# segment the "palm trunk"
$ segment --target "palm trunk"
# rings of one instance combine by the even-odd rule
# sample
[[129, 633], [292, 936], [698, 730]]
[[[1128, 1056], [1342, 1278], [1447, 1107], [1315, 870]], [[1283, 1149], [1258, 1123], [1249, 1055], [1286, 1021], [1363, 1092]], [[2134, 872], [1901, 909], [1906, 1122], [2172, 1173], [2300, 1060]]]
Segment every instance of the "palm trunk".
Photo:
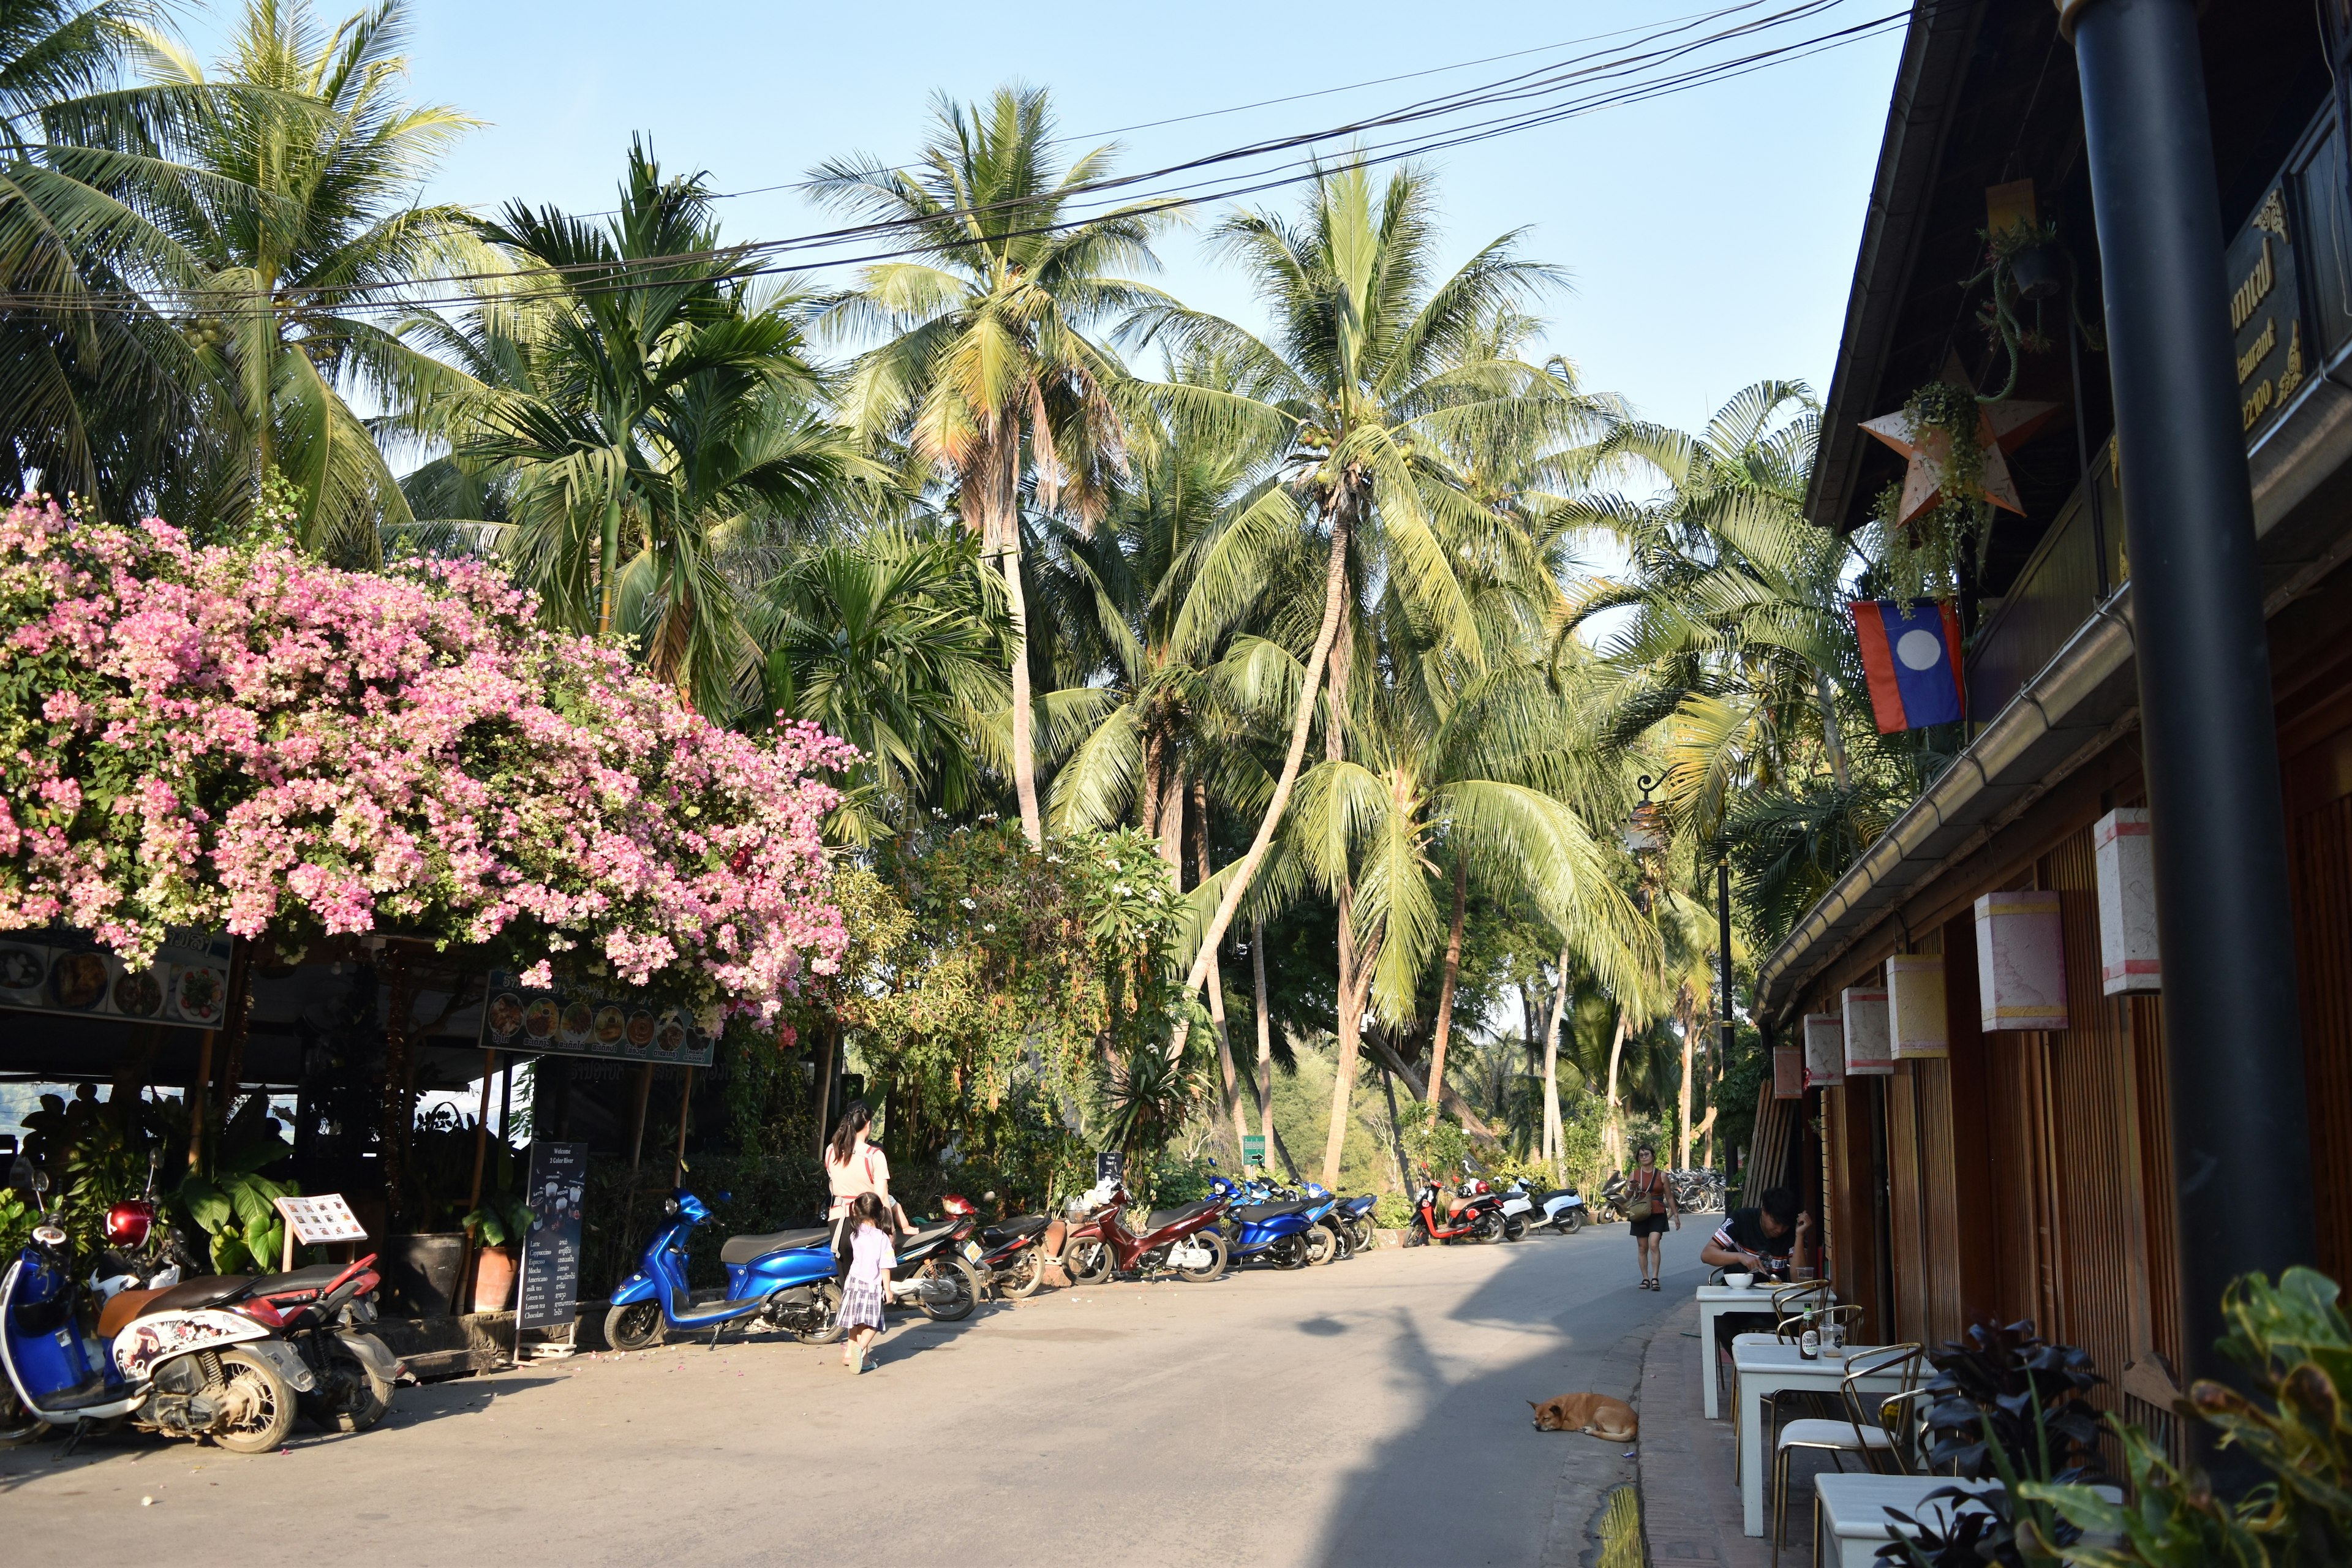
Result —
[[612, 631], [621, 528], [621, 508], [619, 497], [616, 492], [608, 498], [601, 532], [599, 558], [600, 598], [598, 634], [600, 638], [609, 637]]
[[1011, 669], [1013, 706], [1013, 773], [1024, 835], [1032, 850], [1043, 849], [1043, 831], [1034, 775], [1032, 691], [1028, 658], [1025, 601], [1021, 582], [1020, 552], [1017, 519], [1008, 519], [1001, 561], [1006, 589], [1009, 615], [1016, 644]]
[[1565, 1184], [1562, 1164], [1564, 1152], [1557, 1080], [1559, 1042], [1570, 984], [1570, 949], [1564, 943], [1559, 956], [1557, 989], [1546, 1036], [1542, 1079], [1543, 1106], [1543, 1158], [1551, 1164], [1555, 1184]]
[[[1146, 733], [1142, 749], [1141, 772], [1138, 792], [1139, 827], [1145, 836], [1157, 841], [1160, 839], [1160, 818], [1162, 801], [1163, 742], [1161, 735], [1155, 730]], [[1176, 858], [1166, 855], [1163, 843], [1162, 853], [1173, 868], [1180, 864]]]
[[[1422, 1103], [1432, 1103], [1430, 1086], [1391, 1047], [1377, 1028], [1365, 1035], [1365, 1046]], [[1467, 1101], [1457, 1092], [1448, 1088], [1435, 1101], [1450, 1111], [1466, 1134], [1474, 1141], [1499, 1147], [1501, 1140], [1475, 1112]]]
[[[1347, 553], [1351, 529], [1348, 508], [1335, 510], [1330, 557], [1327, 571], [1326, 599], [1317, 639], [1310, 652], [1284, 763], [1255, 835], [1231, 879], [1206, 931], [1185, 983], [1184, 996], [1201, 990], [1213, 956], [1267, 852], [1293, 791], [1311, 731], [1316, 703], [1347, 597]], [[1171, 1059], [1181, 1054], [1188, 1031], [1180, 1024], [1170, 1047]]]
[[1815, 681], [1817, 700], [1823, 730], [1824, 742], [1834, 781], [1841, 791], [1850, 787], [1850, 770], [1841, 726], [1836, 713], [1831, 681], [1826, 672], [1816, 670]]
[[[1343, 875], [1338, 893], [1336, 993], [1339, 1005], [1339, 1058], [1325, 1160], [1323, 1185], [1336, 1186], [1355, 1075], [1361, 1048], [1361, 1005], [1356, 1002], [1360, 967], [1369, 980], [1370, 958], [1357, 953], [1352, 918], [1353, 879]], [[1342, 760], [1346, 750], [1346, 723], [1352, 635], [1352, 602], [1343, 595], [1339, 625], [1327, 670], [1326, 761]]]
[[1376, 963], [1378, 941], [1367, 943], [1363, 952], [1352, 955], [1356, 984], [1339, 996], [1339, 1057], [1334, 1088], [1333, 1106], [1321, 1180], [1325, 1187], [1336, 1187], [1339, 1181], [1349, 1109], [1351, 1104], [1355, 1072], [1361, 1051], [1361, 1019]]
[[[1225, 1108], [1234, 1138], [1234, 1152], [1236, 1169], [1242, 1168], [1245, 1124], [1238, 1095], [1237, 1074], [1230, 1042], [1219, 963], [1213, 952], [1207, 978], [1208, 1005], [1216, 1040]], [[1196, 860], [1198, 878], [1204, 882], [1210, 874], [1205, 782], [1195, 779], [1192, 787], [1193, 815], [1197, 823]]]
[[1623, 1149], [1618, 1106], [1618, 1078], [1622, 1048], [1627, 1034], [1627, 1017], [1621, 1009], [1617, 1016], [1609, 1061], [1606, 1100], [1606, 1149], [1608, 1159], [1612, 1168], [1622, 1167]]
[[1466, 914], [1466, 861], [1457, 853], [1454, 871], [1452, 915], [1434, 1026], [1430, 1072], [1431, 1084], [1443, 1087], [1454, 1000], [1459, 969]]
[[[1696, 1020], [1695, 1008], [1685, 1005], [1684, 1009], [1681, 1050], [1681, 1078], [1678, 1105], [1679, 1154], [1678, 1169], [1689, 1169], [1692, 1165], [1691, 1156], [1694, 1139], [1691, 1114]], [[1687, 999], [1691, 994], [1686, 987], [1683, 995]]]
[[1414, 1192], [1405, 1150], [1402, 1141], [1392, 1073], [1383, 1066], [1382, 1083], [1389, 1116], [1391, 1151], [1395, 1163], [1400, 1184], [1399, 1193], [1410, 1199]]
[[1260, 1135], [1267, 1151], [1273, 1146], [1271, 1033], [1264, 950], [1265, 928], [1262, 915], [1254, 919], [1251, 943], [1256, 1038], [1256, 1076], [1260, 1117]]

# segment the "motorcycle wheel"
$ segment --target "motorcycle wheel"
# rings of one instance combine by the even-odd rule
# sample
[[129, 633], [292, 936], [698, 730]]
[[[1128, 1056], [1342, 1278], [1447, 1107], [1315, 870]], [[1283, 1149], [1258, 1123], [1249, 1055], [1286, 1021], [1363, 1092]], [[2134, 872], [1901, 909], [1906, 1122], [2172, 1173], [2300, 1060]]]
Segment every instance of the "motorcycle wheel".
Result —
[[831, 1343], [840, 1339], [844, 1331], [840, 1321], [842, 1293], [837, 1281], [826, 1279], [814, 1286], [813, 1291], [821, 1315], [817, 1327], [793, 1330], [793, 1336], [800, 1343], [816, 1345]]
[[290, 1432], [298, 1409], [297, 1394], [273, 1366], [240, 1345], [218, 1352], [225, 1387], [218, 1399], [220, 1416], [206, 1434], [216, 1446], [232, 1452], [247, 1454], [265, 1453], [280, 1447]]
[[1584, 1213], [1580, 1209], [1572, 1209], [1566, 1212], [1555, 1224], [1555, 1228], [1562, 1235], [1573, 1236], [1580, 1230], [1586, 1222]]
[[1405, 1247], [1429, 1246], [1431, 1239], [1425, 1226], [1417, 1215], [1407, 1231], [1403, 1240]]
[[1045, 1255], [1042, 1247], [1034, 1245], [1024, 1249], [1009, 1266], [996, 1274], [996, 1288], [1000, 1296], [1011, 1300], [1028, 1300], [1042, 1287]]
[[350, 1433], [362, 1432], [376, 1424], [387, 1411], [394, 1394], [394, 1385], [376, 1374], [339, 1340], [332, 1340], [327, 1352], [329, 1369], [314, 1393], [298, 1395], [298, 1408], [314, 1425], [325, 1431]]
[[616, 1352], [636, 1352], [657, 1346], [665, 1337], [666, 1326], [659, 1302], [641, 1301], [612, 1307], [604, 1322], [604, 1335], [609, 1346]]
[[925, 1300], [921, 1310], [934, 1321], [955, 1322], [969, 1317], [976, 1308], [981, 1293], [981, 1287], [977, 1275], [963, 1258], [950, 1256], [934, 1258], [925, 1266], [925, 1272], [935, 1278], [945, 1277], [959, 1282], [957, 1291], [947, 1302], [936, 1304]]
[[6, 1379], [0, 1377], [0, 1448], [13, 1447], [37, 1441], [51, 1431], [50, 1424], [34, 1416]]
[[1300, 1238], [1305, 1253], [1305, 1262], [1311, 1267], [1322, 1267], [1333, 1262], [1339, 1254], [1339, 1244], [1336, 1235], [1329, 1226], [1319, 1223], [1309, 1227]]
[[1480, 1244], [1498, 1243], [1503, 1237], [1506, 1229], [1496, 1215], [1489, 1211], [1479, 1215], [1474, 1222], [1472, 1239]]
[[1074, 1285], [1095, 1286], [1108, 1279], [1114, 1271], [1115, 1255], [1109, 1246], [1098, 1237], [1075, 1238], [1066, 1246], [1061, 1260]]
[[1180, 1277], [1191, 1282], [1201, 1283], [1211, 1282], [1221, 1277], [1227, 1268], [1229, 1257], [1224, 1238], [1218, 1232], [1202, 1231], [1184, 1239], [1188, 1244], [1203, 1247], [1213, 1253], [1213, 1258], [1210, 1264], [1197, 1268], [1177, 1269]]
[[1308, 1264], [1307, 1245], [1303, 1237], [1294, 1236], [1281, 1238], [1270, 1246], [1267, 1250], [1269, 1258], [1276, 1268], [1287, 1270], [1304, 1268]]
[[1503, 1237], [1506, 1241], [1517, 1242], [1524, 1238], [1527, 1232], [1527, 1226], [1524, 1216], [1514, 1215], [1506, 1217], [1503, 1226]]

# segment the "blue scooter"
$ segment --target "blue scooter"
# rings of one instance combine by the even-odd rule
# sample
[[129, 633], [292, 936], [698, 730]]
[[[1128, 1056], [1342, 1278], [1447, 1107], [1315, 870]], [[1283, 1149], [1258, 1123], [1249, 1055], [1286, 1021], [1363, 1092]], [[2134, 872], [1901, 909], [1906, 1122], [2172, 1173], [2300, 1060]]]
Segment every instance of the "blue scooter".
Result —
[[[1297, 1268], [1318, 1260], [1318, 1253], [1327, 1262], [1337, 1241], [1330, 1231], [1318, 1223], [1329, 1212], [1335, 1201], [1327, 1196], [1257, 1204], [1241, 1203], [1230, 1207], [1219, 1228], [1225, 1231], [1229, 1260], [1235, 1265], [1255, 1259], [1266, 1261], [1281, 1268]], [[1212, 1194], [1231, 1200], [1250, 1195], [1220, 1176], [1211, 1180]]]
[[[695, 1304], [687, 1282], [688, 1244], [693, 1230], [709, 1218], [709, 1208], [691, 1194], [681, 1190], [665, 1200], [665, 1215], [672, 1222], [648, 1242], [638, 1268], [614, 1291], [605, 1322], [606, 1342], [616, 1351], [638, 1351], [658, 1344], [671, 1329], [690, 1333], [710, 1329], [713, 1347], [727, 1324], [756, 1318], [813, 1345], [839, 1339], [841, 1298], [830, 1225], [729, 1237], [719, 1254], [728, 1275], [725, 1300]], [[911, 1300], [937, 1321], [956, 1321], [971, 1311], [980, 1289], [968, 1263], [947, 1248], [971, 1222], [968, 1215], [952, 1215], [897, 1240], [897, 1266], [888, 1288], [893, 1300]]]

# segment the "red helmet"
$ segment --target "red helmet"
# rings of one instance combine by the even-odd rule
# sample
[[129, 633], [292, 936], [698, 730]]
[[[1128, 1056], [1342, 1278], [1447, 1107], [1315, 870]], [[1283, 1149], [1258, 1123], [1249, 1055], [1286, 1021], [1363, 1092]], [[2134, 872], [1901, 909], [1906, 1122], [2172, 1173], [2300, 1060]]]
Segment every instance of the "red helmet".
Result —
[[107, 1241], [113, 1246], [125, 1248], [136, 1248], [145, 1243], [156, 1215], [155, 1204], [142, 1198], [117, 1203], [108, 1212], [104, 1225], [104, 1232]]
[[975, 1206], [969, 1201], [953, 1194], [941, 1194], [940, 1202], [943, 1213], [959, 1216], [970, 1216], [976, 1212]]

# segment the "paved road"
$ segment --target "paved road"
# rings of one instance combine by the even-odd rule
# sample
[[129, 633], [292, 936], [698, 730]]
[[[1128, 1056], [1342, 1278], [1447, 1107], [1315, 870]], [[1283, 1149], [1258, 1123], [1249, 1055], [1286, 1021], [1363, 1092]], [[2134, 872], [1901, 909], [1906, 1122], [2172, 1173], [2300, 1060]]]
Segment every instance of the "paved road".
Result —
[[1211, 1286], [1136, 1284], [1049, 1293], [1020, 1306], [986, 1308], [961, 1325], [894, 1328], [879, 1369], [852, 1379], [836, 1351], [772, 1338], [575, 1360], [402, 1391], [388, 1424], [358, 1437], [302, 1436], [289, 1454], [249, 1458], [142, 1436], [121, 1436], [60, 1463], [55, 1443], [0, 1454], [0, 1531], [9, 1561], [244, 1563], [291, 1550], [419, 1563], [1055, 1563], [1575, 1564], [1601, 1493], [1632, 1475], [1620, 1449], [1588, 1436], [1534, 1433], [1526, 1402], [1585, 1388], [1630, 1397], [1651, 1328], [1699, 1279], [1697, 1222], [1667, 1239], [1667, 1291], [1635, 1290], [1633, 1249], [1622, 1226], [1503, 1246], [1383, 1251], [1310, 1271], [1244, 1270]]

